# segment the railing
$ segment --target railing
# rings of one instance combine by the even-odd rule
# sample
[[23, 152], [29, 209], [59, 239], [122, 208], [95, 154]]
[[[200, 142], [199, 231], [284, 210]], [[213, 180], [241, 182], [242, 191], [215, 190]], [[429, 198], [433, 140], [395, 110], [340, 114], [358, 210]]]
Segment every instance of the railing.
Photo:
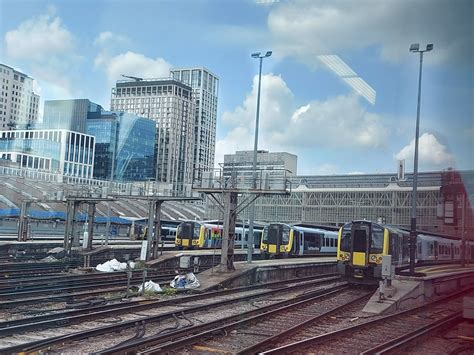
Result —
[[249, 169], [237, 169], [224, 167], [223, 169], [214, 169], [208, 170], [198, 169], [194, 175], [195, 177], [193, 181], [192, 188], [196, 190], [218, 190], [231, 189], [253, 191], [251, 190], [266, 191], [291, 191], [291, 183], [290, 178], [291, 174], [288, 170], [282, 169], [257, 169], [255, 173]]

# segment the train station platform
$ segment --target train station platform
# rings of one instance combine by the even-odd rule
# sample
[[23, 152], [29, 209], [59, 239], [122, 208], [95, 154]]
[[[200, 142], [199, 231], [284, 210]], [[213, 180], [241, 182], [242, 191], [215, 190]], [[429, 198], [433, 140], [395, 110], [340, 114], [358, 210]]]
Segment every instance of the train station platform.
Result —
[[382, 287], [383, 296], [381, 296], [381, 291], [380, 286], [368, 302], [362, 312], [377, 314], [410, 308], [452, 293], [466, 289], [474, 286], [474, 263], [463, 267], [459, 264], [446, 264], [444, 265], [421, 266], [414, 269], [418, 276], [407, 276], [397, 275], [392, 281], [390, 286], [386, 287]]
[[219, 266], [212, 268], [200, 273], [198, 277], [201, 286], [196, 291], [204, 292], [221, 288], [230, 288], [266, 282], [277, 281], [301, 277], [301, 278], [320, 274], [327, 274], [337, 272], [336, 261], [336, 257], [312, 257], [314, 258], [291, 259], [261, 260], [257, 260], [250, 263], [243, 261], [234, 263], [235, 271], [231, 272], [219, 272]]

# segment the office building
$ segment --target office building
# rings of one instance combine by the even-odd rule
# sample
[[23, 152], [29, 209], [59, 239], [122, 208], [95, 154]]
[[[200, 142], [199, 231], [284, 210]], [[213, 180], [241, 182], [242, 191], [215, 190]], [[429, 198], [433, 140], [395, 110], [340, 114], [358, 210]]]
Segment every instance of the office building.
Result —
[[192, 87], [195, 105], [194, 118], [194, 138], [193, 161], [193, 172], [195, 177], [200, 178], [203, 171], [208, 171], [214, 168], [215, 159], [216, 137], [217, 108], [218, 100], [218, 96], [219, 78], [208, 70], [202, 67], [194, 68], [190, 68], [172, 69], [171, 73], [172, 77]]
[[5, 160], [8, 160], [14, 163], [20, 168], [24, 168], [64, 175], [86, 178], [92, 178], [93, 174], [95, 140], [93, 136], [78, 132], [60, 129], [41, 129], [39, 130], [13, 130], [0, 131], [0, 157]]
[[0, 130], [29, 129], [39, 119], [39, 96], [33, 91], [33, 79], [27, 75], [1, 63], [0, 66], [0, 80], [2, 87], [0, 93]]
[[87, 130], [89, 134], [95, 137], [96, 144], [95, 151], [94, 178], [107, 180], [122, 181], [145, 181], [154, 177], [155, 172], [154, 165], [155, 131], [155, 121], [137, 116], [132, 114], [121, 112], [111, 112], [103, 111], [99, 117], [89, 118], [87, 121]]
[[180, 195], [191, 193], [194, 134], [194, 105], [191, 87], [175, 79], [149, 79], [133, 78], [135, 79], [117, 81], [116, 86], [112, 89], [111, 100], [111, 111], [124, 111], [152, 119], [156, 122], [156, 136], [155, 143], [156, 163], [155, 178], [158, 183], [172, 184], [173, 194]]
[[49, 100], [45, 101], [44, 108], [43, 120], [42, 124], [38, 125], [38, 128], [51, 129], [64, 129], [82, 133], [87, 133], [86, 120], [100, 117], [103, 108], [99, 105], [87, 99], [69, 99], [67, 100]]

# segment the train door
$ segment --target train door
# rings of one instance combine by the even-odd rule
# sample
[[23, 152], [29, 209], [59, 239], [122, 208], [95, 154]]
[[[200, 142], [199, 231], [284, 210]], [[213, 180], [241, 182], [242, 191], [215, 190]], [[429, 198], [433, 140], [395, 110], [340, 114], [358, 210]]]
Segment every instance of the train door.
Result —
[[368, 251], [370, 232], [370, 226], [369, 222], [353, 222], [351, 230], [351, 238], [353, 254], [352, 255], [352, 264], [356, 266], [367, 266], [368, 260]]
[[433, 242], [434, 246], [434, 260], [438, 260], [439, 250], [438, 252], [439, 245], [438, 247], [438, 242], [436, 241]]
[[304, 251], [303, 245], [303, 241], [302, 241], [304, 233], [299, 231], [293, 230], [293, 254], [296, 255], [303, 255], [303, 249]]
[[299, 251], [298, 255], [303, 255], [304, 253], [305, 234], [304, 232], [303, 232], [298, 232], [299, 238], [299, 242], [298, 240], [299, 246]]

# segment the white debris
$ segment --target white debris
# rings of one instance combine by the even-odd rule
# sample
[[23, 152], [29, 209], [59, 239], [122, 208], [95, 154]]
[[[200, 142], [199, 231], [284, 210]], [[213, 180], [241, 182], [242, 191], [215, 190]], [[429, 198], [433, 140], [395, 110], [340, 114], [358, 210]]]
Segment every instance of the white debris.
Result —
[[174, 278], [170, 283], [170, 286], [177, 289], [193, 289], [197, 288], [201, 285], [200, 284], [194, 273], [192, 273], [192, 272], [185, 275], [179, 275]]
[[[159, 284], [153, 282], [152, 280], [145, 282], [145, 291], [150, 291], [155, 293], [159, 293], [163, 291], [159, 285]], [[140, 285], [139, 288], [138, 292], [142, 292], [143, 285]]]
[[106, 262], [102, 264], [98, 264], [95, 269], [102, 272], [107, 272], [122, 271], [127, 269], [127, 264], [125, 263], [121, 263], [115, 259]]
[[56, 262], [59, 260], [54, 257], [50, 255], [51, 256], [44, 257], [46, 258], [41, 259], [41, 262]]

